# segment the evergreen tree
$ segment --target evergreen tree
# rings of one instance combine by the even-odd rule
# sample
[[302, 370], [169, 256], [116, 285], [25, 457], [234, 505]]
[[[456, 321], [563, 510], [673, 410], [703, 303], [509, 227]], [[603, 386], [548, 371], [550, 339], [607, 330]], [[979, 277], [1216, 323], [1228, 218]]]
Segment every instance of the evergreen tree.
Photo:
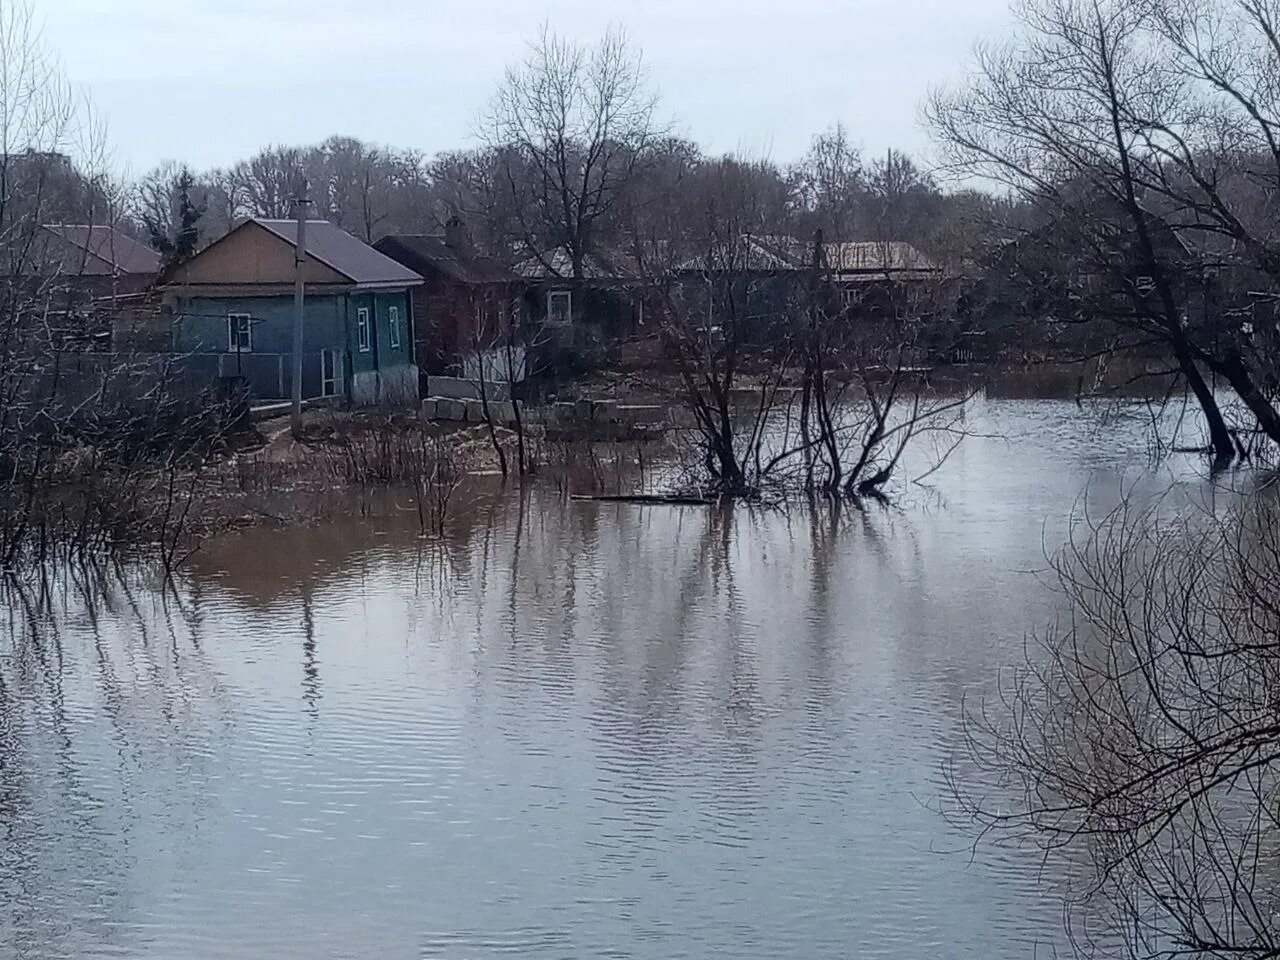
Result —
[[158, 216], [144, 214], [144, 223], [149, 235], [151, 244], [161, 255], [163, 268], [167, 270], [192, 258], [198, 250], [200, 238], [199, 224], [206, 211], [206, 203], [193, 200], [193, 193], [196, 187], [195, 178], [188, 167], [183, 165], [173, 183], [167, 219], [162, 221]]

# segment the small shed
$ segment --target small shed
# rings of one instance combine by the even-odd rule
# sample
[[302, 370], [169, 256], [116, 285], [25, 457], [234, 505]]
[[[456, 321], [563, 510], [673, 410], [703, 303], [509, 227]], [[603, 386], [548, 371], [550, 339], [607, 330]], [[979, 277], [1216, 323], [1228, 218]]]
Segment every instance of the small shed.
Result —
[[[303, 396], [308, 398], [344, 397], [356, 405], [411, 402], [419, 395], [412, 318], [412, 291], [423, 283], [423, 277], [327, 221], [309, 220], [306, 227], [305, 298], [303, 353]], [[295, 312], [293, 296], [297, 251], [297, 221], [253, 218], [242, 223], [166, 276], [162, 290], [173, 315], [173, 349], [180, 353], [217, 354], [220, 376], [243, 378], [257, 399], [284, 398], [292, 394], [292, 343]]]
[[52, 300], [49, 321], [65, 342], [86, 341], [104, 344], [109, 341], [109, 330], [118, 306], [147, 290], [157, 279], [161, 266], [159, 253], [117, 227], [105, 224], [54, 224], [42, 225], [34, 254], [47, 272], [56, 278], [56, 295]]

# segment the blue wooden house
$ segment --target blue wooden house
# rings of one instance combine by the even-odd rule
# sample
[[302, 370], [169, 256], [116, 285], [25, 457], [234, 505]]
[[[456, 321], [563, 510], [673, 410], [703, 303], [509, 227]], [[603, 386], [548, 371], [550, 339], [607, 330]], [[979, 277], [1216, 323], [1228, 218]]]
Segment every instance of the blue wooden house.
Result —
[[[415, 363], [411, 291], [424, 282], [417, 274], [325, 220], [307, 221], [304, 273], [306, 284], [303, 353], [303, 397], [341, 397], [356, 405], [412, 402], [418, 396], [418, 371]], [[297, 223], [290, 220], [249, 219], [164, 277], [163, 295], [173, 317], [172, 349], [179, 353], [216, 357], [219, 376], [243, 378], [256, 399], [291, 397]]]

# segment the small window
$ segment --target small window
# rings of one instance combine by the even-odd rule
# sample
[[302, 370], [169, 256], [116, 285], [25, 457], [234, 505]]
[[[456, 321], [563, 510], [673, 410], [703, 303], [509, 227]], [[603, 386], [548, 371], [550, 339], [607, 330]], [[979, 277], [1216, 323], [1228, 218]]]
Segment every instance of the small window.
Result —
[[361, 352], [369, 352], [371, 343], [370, 316], [370, 310], [366, 307], [362, 307], [357, 309], [357, 334], [358, 350]]
[[547, 323], [551, 325], [567, 325], [571, 322], [572, 312], [572, 304], [571, 291], [564, 290], [548, 291], [547, 308]]
[[390, 346], [398, 349], [401, 345], [401, 338], [399, 310], [397, 306], [391, 306], [388, 310], [388, 322]]
[[234, 313], [227, 316], [228, 341], [228, 351], [234, 353], [252, 352], [252, 318], [250, 314], [242, 313]]

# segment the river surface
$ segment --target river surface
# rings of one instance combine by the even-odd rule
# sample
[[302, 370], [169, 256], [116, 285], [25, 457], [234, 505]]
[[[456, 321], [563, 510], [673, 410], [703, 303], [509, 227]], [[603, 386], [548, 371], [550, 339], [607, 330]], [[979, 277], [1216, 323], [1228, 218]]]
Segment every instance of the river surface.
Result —
[[1178, 455], [1151, 466], [1146, 425], [1059, 402], [985, 398], [966, 411], [972, 436], [924, 488], [904, 488], [892, 509], [760, 511], [569, 502], [553, 491], [471, 490], [444, 542], [420, 541], [412, 511], [282, 532], [260, 529], [223, 538], [195, 556], [172, 592], [131, 574], [85, 594], [63, 577], [45, 612], [9, 593], [0, 627], [0, 957], [265, 957], [1014, 958], [1048, 957], [1064, 943], [1054, 872], [1031, 852], [978, 845], [937, 810], [947, 799], [944, 765], [962, 747], [962, 701], [992, 690], [998, 671], [1022, 659], [1026, 634], [1047, 624], [1056, 602], [1044, 563], [1083, 508], [1102, 512], [1121, 495], [1199, 499], [1216, 495], [1198, 458]]

